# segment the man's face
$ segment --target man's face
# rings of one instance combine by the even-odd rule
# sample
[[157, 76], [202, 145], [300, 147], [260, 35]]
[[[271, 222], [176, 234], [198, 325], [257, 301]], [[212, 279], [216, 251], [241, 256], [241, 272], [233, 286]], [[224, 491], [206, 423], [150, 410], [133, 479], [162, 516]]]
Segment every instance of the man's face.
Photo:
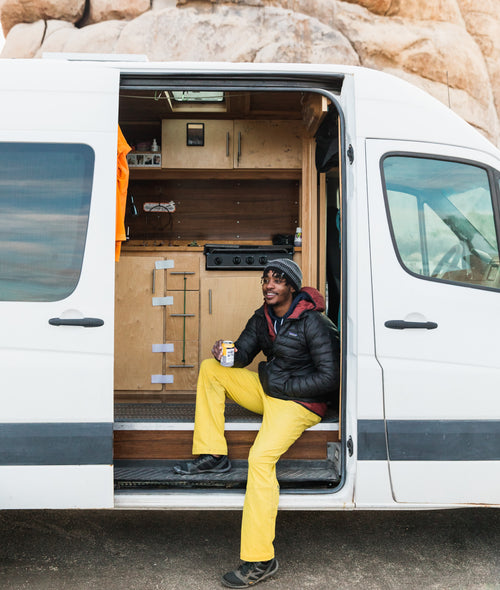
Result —
[[281, 277], [270, 269], [262, 278], [262, 288], [264, 299], [268, 304], [279, 308], [289, 306], [292, 302], [295, 291], [294, 288], [286, 284], [286, 279]]

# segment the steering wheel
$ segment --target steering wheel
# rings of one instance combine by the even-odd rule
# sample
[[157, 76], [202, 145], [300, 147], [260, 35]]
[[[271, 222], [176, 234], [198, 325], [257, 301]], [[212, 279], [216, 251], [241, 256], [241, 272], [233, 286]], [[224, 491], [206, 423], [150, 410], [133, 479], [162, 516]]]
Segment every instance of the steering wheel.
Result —
[[441, 278], [443, 275], [452, 270], [458, 270], [465, 267], [465, 262], [464, 257], [466, 253], [465, 250], [465, 246], [462, 242], [458, 242], [449, 249], [440, 259], [431, 274], [432, 277]]

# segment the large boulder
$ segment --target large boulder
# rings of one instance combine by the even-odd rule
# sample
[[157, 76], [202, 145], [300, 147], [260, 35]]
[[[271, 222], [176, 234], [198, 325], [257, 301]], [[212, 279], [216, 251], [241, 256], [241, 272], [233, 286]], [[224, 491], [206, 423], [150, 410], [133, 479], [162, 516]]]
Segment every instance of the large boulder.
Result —
[[357, 64], [389, 72], [412, 82], [448, 105], [498, 145], [500, 137], [500, 0], [397, 0], [0, 0], [0, 18], [7, 37], [1, 57], [40, 57], [46, 52], [79, 52], [144, 54], [151, 60], [281, 62], [297, 62]]
[[116, 53], [144, 53], [154, 61], [171, 60], [258, 62], [311, 62], [322, 63], [335, 62], [359, 65], [358, 57], [349, 42], [342, 33], [307, 15], [278, 8], [241, 7], [217, 5], [210, 8], [203, 6], [188, 6], [181, 10], [174, 8], [157, 12], [151, 11], [132, 21], [125, 27], [116, 47]]
[[133, 19], [150, 10], [151, 4], [151, 0], [89, 0], [89, 7], [88, 16], [84, 21], [85, 25], [97, 23], [110, 20], [128, 20]]
[[437, 2], [434, 0], [346, 0], [344, 1], [362, 6], [373, 13], [382, 16], [398, 16], [420, 20], [429, 20], [458, 23], [463, 24], [461, 13], [456, 0], [441, 0]]
[[16, 24], [22, 24], [33, 23], [40, 20], [52, 20], [50, 19], [63, 20], [72, 23], [78, 22], [83, 16], [86, 4], [86, 0], [0, 0], [0, 7], [1, 23], [5, 37]]
[[46, 30], [46, 23], [43, 19], [32, 23], [21, 23], [12, 27], [9, 34], [9, 42], [6, 43], [1, 55], [2, 58], [34, 58], [43, 41]]

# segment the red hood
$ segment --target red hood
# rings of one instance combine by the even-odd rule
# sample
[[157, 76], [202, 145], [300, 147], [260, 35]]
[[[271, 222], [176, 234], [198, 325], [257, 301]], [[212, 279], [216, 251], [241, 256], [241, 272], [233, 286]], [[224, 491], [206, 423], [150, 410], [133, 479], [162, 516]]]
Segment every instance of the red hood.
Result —
[[[316, 289], [311, 287], [303, 287], [298, 294], [303, 294], [304, 298], [299, 301], [290, 316], [287, 316], [291, 319], [298, 319], [305, 311], [314, 310], [322, 312], [326, 309], [324, 296]], [[268, 304], [264, 302], [264, 311], [268, 327], [268, 331], [273, 342], [276, 336], [273, 326], [273, 323], [268, 310]]]
[[303, 287], [299, 293], [305, 293], [307, 296], [307, 298], [301, 300], [297, 305], [289, 317], [295, 319], [299, 317], [304, 311], [313, 309], [320, 312], [324, 312], [326, 308], [325, 304], [325, 300], [322, 294], [316, 289], [312, 287]]

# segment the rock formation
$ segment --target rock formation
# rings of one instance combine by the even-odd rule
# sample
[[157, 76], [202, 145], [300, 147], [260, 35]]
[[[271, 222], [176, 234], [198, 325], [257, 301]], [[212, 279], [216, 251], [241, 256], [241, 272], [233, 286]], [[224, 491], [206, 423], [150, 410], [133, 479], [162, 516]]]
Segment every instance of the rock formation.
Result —
[[0, 17], [6, 41], [0, 57], [39, 58], [46, 52], [76, 52], [145, 54], [151, 61], [164, 60], [339, 63], [365, 66], [389, 72], [406, 79], [427, 91], [446, 104], [498, 145], [500, 137], [500, 0], [383, 0], [39, 0], [0, 0]]

